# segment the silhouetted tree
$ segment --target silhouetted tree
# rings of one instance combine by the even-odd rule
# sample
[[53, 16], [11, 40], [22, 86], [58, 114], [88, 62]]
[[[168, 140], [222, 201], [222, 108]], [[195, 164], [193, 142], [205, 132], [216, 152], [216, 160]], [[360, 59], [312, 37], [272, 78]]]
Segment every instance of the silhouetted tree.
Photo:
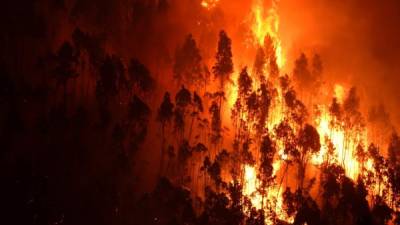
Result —
[[283, 143], [284, 153], [286, 157], [282, 159], [285, 163], [286, 164], [284, 172], [279, 183], [278, 191], [278, 195], [283, 181], [287, 173], [289, 166], [293, 163], [294, 159], [298, 158], [300, 154], [300, 153], [298, 149], [298, 138], [295, 134], [293, 129], [290, 125], [288, 120], [284, 119], [274, 128], [274, 132], [277, 140], [282, 142]]
[[322, 83], [323, 65], [322, 60], [319, 54], [314, 54], [313, 58], [312, 59], [311, 71], [310, 71], [312, 79], [313, 79], [313, 89], [312, 89], [310, 94], [319, 94], [319, 91], [321, 87]]
[[257, 127], [256, 125], [257, 130], [260, 135], [265, 133], [266, 130], [265, 127], [269, 114], [269, 112], [273, 98], [272, 94], [267, 85], [265, 84], [261, 84], [260, 89], [257, 91], [259, 92], [258, 97], [259, 106], [258, 108], [257, 123]]
[[130, 142], [132, 150], [135, 151], [139, 149], [140, 144], [142, 144], [147, 134], [148, 127], [148, 123], [151, 111], [148, 105], [139, 98], [138, 96], [134, 95], [131, 100], [128, 107], [128, 125], [131, 132]]
[[104, 95], [104, 98], [109, 98], [117, 95], [118, 91], [118, 79], [121, 74], [122, 76], [123, 70], [120, 64], [116, 64], [115, 56], [106, 56], [100, 68], [99, 80], [97, 81], [97, 85], [96, 89], [99, 96], [100, 94]]
[[175, 99], [177, 107], [178, 106], [184, 108], [188, 106], [192, 103], [192, 99], [190, 91], [183, 86], [182, 86], [178, 93], [177, 92]]
[[352, 87], [349, 92], [347, 97], [346, 98], [343, 103], [344, 119], [345, 123], [349, 129], [354, 129], [359, 132], [361, 128], [364, 127], [364, 122], [360, 110], [359, 112], [360, 104], [360, 99], [357, 94], [356, 88]]
[[300, 86], [304, 91], [304, 89], [312, 87], [311, 85], [313, 81], [313, 78], [309, 69], [308, 60], [305, 54], [303, 53], [302, 52], [300, 56], [295, 62], [295, 66], [293, 72], [293, 74], [296, 80], [299, 84], [299, 88]]
[[300, 206], [296, 215], [294, 219], [294, 225], [308, 224], [309, 225], [317, 225], [321, 224], [320, 215], [320, 211], [317, 204], [310, 196], [305, 196], [307, 197], [302, 198], [302, 202], [299, 204]]
[[161, 123], [163, 127], [162, 129], [164, 129], [165, 125], [170, 122], [173, 116], [173, 111], [174, 105], [171, 101], [169, 92], [166, 92], [164, 95], [163, 100], [159, 108], [158, 113], [157, 120]]
[[268, 71], [268, 78], [272, 80], [278, 78], [279, 74], [279, 68], [277, 62], [276, 47], [271, 36], [269, 35], [267, 35], [264, 40], [264, 45], [265, 53], [267, 61]]
[[174, 73], [174, 77], [180, 84], [195, 85], [202, 85], [204, 79], [202, 62], [202, 58], [198, 49], [196, 43], [191, 34], [189, 34], [186, 38], [184, 43], [182, 47], [177, 49], [175, 57], [175, 63], [173, 69]]
[[333, 117], [332, 121], [330, 121], [332, 127], [338, 127], [343, 118], [342, 114], [343, 114], [341, 105], [339, 103], [337, 99], [338, 98], [333, 98], [329, 108], [330, 113], [334, 116]]
[[222, 137], [222, 126], [220, 113], [220, 109], [215, 101], [213, 101], [209, 109], [209, 112], [211, 116], [211, 139], [212, 143], [217, 143]]
[[392, 210], [384, 201], [380, 196], [377, 196], [375, 200], [374, 205], [371, 211], [375, 224], [388, 224], [388, 223], [392, 218]]
[[188, 190], [181, 187], [175, 187], [167, 178], [161, 178], [158, 182], [154, 191], [141, 197], [133, 206], [133, 215], [129, 215], [136, 219], [134, 219], [133, 224], [150, 224], [159, 223], [161, 224], [192, 225], [196, 224], [196, 215], [192, 205], [193, 201]]
[[79, 62], [79, 51], [78, 51], [68, 42], [64, 42], [58, 50], [55, 56], [56, 63], [57, 63], [55, 68], [53, 72], [57, 82], [57, 84], [62, 86], [64, 91], [64, 107], [66, 103], [67, 93], [67, 84], [69, 80], [75, 78], [79, 75], [76, 68]]
[[102, 39], [91, 35], [82, 31], [79, 27], [74, 30], [74, 31], [72, 35], [72, 39], [74, 44], [76, 48], [82, 51], [86, 51], [89, 57], [89, 59], [90, 65], [96, 68], [100, 66], [105, 57], [105, 51], [102, 47]]
[[290, 118], [296, 123], [300, 126], [304, 123], [308, 115], [307, 109], [306, 108], [304, 104], [299, 100], [297, 98], [295, 90], [291, 87], [284, 95], [285, 104], [288, 106]]
[[265, 74], [266, 65], [267, 61], [266, 56], [264, 52], [263, 48], [259, 47], [257, 50], [255, 59], [253, 67], [253, 72], [261, 82], [265, 82], [266, 79]]
[[[368, 148], [368, 156], [373, 160], [374, 164], [373, 164], [375, 172], [374, 174], [375, 182], [378, 186], [378, 192], [376, 193], [381, 194], [382, 189], [381, 188], [382, 183], [385, 182], [385, 178], [389, 175], [388, 174], [387, 168], [388, 170], [387, 160], [380, 154], [379, 149], [376, 145], [372, 144], [370, 144]], [[386, 192], [388, 190], [382, 190]]]
[[176, 105], [174, 114], [175, 116], [174, 122], [175, 126], [175, 131], [178, 131], [180, 134], [180, 139], [183, 140], [185, 133], [185, 120], [186, 116], [189, 112], [189, 107], [191, 106], [192, 102], [192, 97], [190, 91], [183, 86], [181, 88], [176, 95], [175, 98]]
[[390, 200], [391, 208], [396, 207], [396, 208], [400, 206], [400, 165], [399, 161], [400, 151], [400, 139], [396, 132], [394, 132], [391, 137], [388, 149], [388, 180], [390, 184], [392, 195]]
[[221, 89], [223, 88], [225, 81], [229, 80], [230, 78], [231, 73], [233, 73], [232, 51], [231, 50], [231, 39], [227, 36], [226, 32], [222, 30], [219, 34], [219, 38], [218, 47], [216, 55], [216, 62], [212, 69], [215, 76], [216, 77], [220, 80], [220, 85]]
[[190, 116], [192, 117], [190, 126], [189, 131], [189, 133], [188, 138], [190, 142], [192, 131], [193, 131], [193, 127], [195, 120], [195, 119], [200, 120], [199, 114], [203, 112], [204, 110], [202, 100], [200, 96], [195, 92], [194, 91], [193, 95], [192, 112], [191, 110]]
[[129, 80], [131, 88], [132, 91], [137, 94], [143, 94], [148, 92], [154, 87], [155, 83], [154, 79], [153, 79], [149, 70], [146, 66], [136, 59], [131, 59], [131, 60], [128, 67]]
[[269, 138], [271, 137], [267, 135], [262, 138], [262, 140], [260, 148], [260, 162], [258, 178], [259, 179], [261, 184], [260, 183], [259, 191], [262, 197], [262, 201], [261, 202], [263, 208], [264, 204], [264, 196], [266, 196], [268, 192], [267, 193], [267, 188], [272, 185], [275, 178], [273, 175], [273, 167], [274, 157], [276, 152], [276, 148], [275, 144], [271, 138]]
[[239, 93], [240, 97], [245, 98], [251, 93], [252, 89], [252, 80], [247, 71], [247, 67], [244, 67], [240, 73], [239, 75], [238, 82]]
[[[244, 215], [239, 205], [236, 204], [237, 201], [230, 201], [228, 197], [224, 193], [220, 193], [212, 191], [211, 188], [206, 188], [204, 207], [204, 211], [199, 218], [199, 224], [204, 225], [208, 224], [211, 225], [238, 225], [243, 223]], [[234, 193], [230, 196], [239, 196], [235, 193], [239, 193], [240, 187], [240, 186], [233, 188], [238, 191], [230, 191]], [[234, 197], [231, 199], [236, 199], [239, 197]]]
[[187, 140], [184, 139], [180, 144], [179, 146], [178, 153], [178, 167], [180, 175], [180, 184], [185, 184], [189, 182], [191, 178], [187, 176], [188, 170], [188, 161], [193, 154], [193, 152], [192, 148]]
[[312, 154], [318, 153], [321, 147], [320, 141], [320, 137], [318, 131], [312, 126], [308, 124], [306, 124], [299, 134], [299, 144], [301, 148], [300, 154], [298, 159], [299, 167], [299, 188], [303, 189], [303, 184], [306, 172], [306, 167]]
[[161, 123], [162, 143], [161, 149], [160, 168], [159, 174], [161, 174], [161, 173], [163, 169], [165, 150], [164, 146], [165, 144], [165, 129], [167, 124], [171, 123], [172, 120], [174, 115], [174, 104], [171, 102], [170, 95], [167, 91], [164, 95], [163, 100], [158, 110], [157, 120]]

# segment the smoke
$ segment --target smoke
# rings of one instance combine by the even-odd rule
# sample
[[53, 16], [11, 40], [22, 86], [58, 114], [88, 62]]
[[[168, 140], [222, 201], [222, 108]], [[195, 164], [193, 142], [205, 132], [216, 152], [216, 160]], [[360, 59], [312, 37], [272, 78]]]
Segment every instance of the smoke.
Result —
[[400, 3], [394, 0], [380, 1], [367, 0], [333, 1], [319, 0], [283, 1], [279, 5], [281, 21], [282, 38], [288, 52], [290, 62], [302, 51], [320, 54], [324, 63], [326, 79], [332, 83], [341, 83], [357, 86], [362, 93], [363, 97], [362, 101], [370, 105], [384, 104], [390, 113], [392, 124], [398, 127], [400, 119], [400, 112], [398, 106], [400, 102], [398, 87], [400, 83], [399, 69], [400, 55], [400, 43], [398, 39], [400, 32], [398, 28], [400, 17]]

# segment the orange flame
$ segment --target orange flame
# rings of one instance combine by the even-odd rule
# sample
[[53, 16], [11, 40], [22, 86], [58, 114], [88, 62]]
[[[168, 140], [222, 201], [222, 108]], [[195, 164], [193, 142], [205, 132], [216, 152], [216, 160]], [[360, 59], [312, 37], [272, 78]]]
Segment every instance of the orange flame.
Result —
[[[317, 129], [320, 135], [321, 149], [318, 155], [313, 157], [313, 163], [317, 165], [321, 165], [327, 156], [331, 157], [331, 160], [338, 164], [342, 166], [345, 170], [346, 175], [354, 180], [356, 180], [359, 174], [359, 163], [356, 157], [356, 148], [359, 143], [367, 144], [366, 131], [361, 132], [361, 134], [357, 134], [360, 138], [355, 138], [356, 135], [352, 134], [345, 130], [344, 126], [333, 126], [331, 122], [332, 118], [329, 112], [326, 107], [320, 105], [321, 109], [321, 116], [318, 118], [316, 118]], [[334, 155], [328, 155], [328, 145], [325, 139], [327, 136], [333, 145], [334, 149]]]
[[277, 59], [277, 63], [280, 69], [284, 66], [286, 60], [285, 59], [282, 49], [281, 41], [279, 37], [279, 26], [280, 22], [278, 13], [277, 8], [277, 1], [275, 0], [272, 3], [272, 7], [265, 13], [262, 0], [256, 0], [252, 8], [253, 23], [251, 27], [252, 33], [253, 33], [256, 44], [260, 46], [264, 46], [264, 41], [267, 36], [271, 37], [275, 50], [275, 54]]
[[201, 1], [201, 5], [204, 9], [205, 8], [209, 10], [215, 7], [216, 7], [217, 3], [218, 5], [219, 0], [203, 0]]

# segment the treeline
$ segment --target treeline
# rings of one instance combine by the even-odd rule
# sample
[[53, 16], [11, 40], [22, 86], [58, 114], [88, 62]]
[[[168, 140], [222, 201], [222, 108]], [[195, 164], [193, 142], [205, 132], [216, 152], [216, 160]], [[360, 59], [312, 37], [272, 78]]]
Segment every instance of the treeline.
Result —
[[[400, 191], [399, 136], [393, 133], [386, 158], [375, 144], [364, 146], [357, 135], [365, 126], [356, 89], [352, 88], [343, 103], [334, 98], [329, 108], [331, 126], [349, 131], [348, 138], [360, 142], [355, 151], [361, 170], [358, 180], [348, 178], [342, 165], [347, 158], [334, 158], [336, 149], [327, 137], [323, 143], [312, 119], [316, 112], [306, 107], [315, 103], [312, 97], [321, 89], [323, 68], [321, 57], [315, 54], [310, 61], [304, 53], [296, 61], [292, 76], [280, 74], [272, 40], [267, 36], [264, 46], [258, 49], [253, 66], [240, 69], [237, 80], [233, 80], [234, 69], [231, 40], [225, 30], [219, 33], [214, 65], [207, 65], [202, 58], [201, 50], [192, 35], [188, 35], [173, 57], [172, 74], [164, 73], [175, 82], [165, 91], [148, 66], [136, 57], [126, 59], [117, 54], [106, 52], [105, 39], [76, 27], [70, 37], [54, 51], [43, 55], [35, 61], [35, 71], [17, 77], [17, 70], [4, 65], [0, 66], [1, 164], [2, 185], [0, 189], [4, 211], [3, 224], [263, 224], [267, 221], [274, 224], [342, 224], [376, 224], [399, 223]], [[158, 152], [156, 167], [158, 181], [155, 190], [143, 196], [138, 190], [152, 179], [143, 175], [139, 154], [147, 154]], [[245, 165], [255, 167], [259, 181], [255, 195], [261, 195], [261, 209], [256, 208], [250, 196], [243, 195]], [[312, 157], [321, 151], [321, 145], [329, 146], [328, 151], [316, 174], [310, 173]], [[228, 108], [227, 91], [235, 85], [239, 89], [232, 109]], [[161, 12], [168, 7], [167, 1], [158, 1], [157, 8]], [[75, 7], [76, 13], [86, 8], [87, 1], [83, 1]], [[159, 132], [149, 136], [153, 127], [159, 127]], [[281, 164], [278, 173], [274, 167], [276, 161]], [[311, 89], [316, 92], [303, 93], [303, 89]], [[146, 17], [146, 13], [137, 13], [138, 17]], [[228, 111], [232, 118], [222, 116]], [[277, 208], [281, 197], [282, 209]], [[312, 189], [317, 189], [318, 195], [313, 194]], [[159, 91], [163, 99], [157, 99]]]

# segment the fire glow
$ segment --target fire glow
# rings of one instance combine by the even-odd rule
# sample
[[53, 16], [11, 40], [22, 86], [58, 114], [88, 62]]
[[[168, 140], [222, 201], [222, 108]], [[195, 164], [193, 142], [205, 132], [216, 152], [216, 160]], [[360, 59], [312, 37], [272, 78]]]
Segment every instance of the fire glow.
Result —
[[266, 12], [263, 6], [263, 0], [256, 0], [253, 4], [252, 11], [253, 23], [251, 27], [254, 37], [256, 44], [263, 47], [266, 41], [266, 37], [270, 37], [272, 40], [276, 56], [276, 61], [280, 69], [285, 65], [285, 59], [282, 50], [281, 41], [279, 37], [279, 24], [280, 26], [279, 16], [277, 10], [277, 4], [276, 0], [272, 1], [272, 7]]
[[[368, 159], [364, 165], [361, 165], [357, 157], [357, 148], [359, 145], [368, 146], [368, 127], [357, 131], [348, 129], [346, 125], [334, 118], [329, 110], [330, 103], [318, 105], [319, 114], [313, 116], [312, 123], [316, 128], [320, 136], [321, 147], [318, 154], [312, 155], [309, 166], [321, 167], [324, 164], [336, 164], [342, 166], [345, 171], [345, 175], [355, 181], [363, 176], [361, 169], [362, 166], [367, 170], [374, 174], [372, 159]], [[279, 35], [279, 17], [277, 11], [277, 2], [273, 0], [271, 9], [265, 10], [261, 0], [256, 0], [253, 5], [252, 10], [253, 21], [251, 28], [254, 38], [256, 46], [265, 47], [266, 38], [270, 38], [275, 51], [276, 61], [280, 69], [284, 66], [286, 60], [283, 53], [281, 42]], [[243, 168], [244, 173], [243, 178], [243, 194], [249, 198], [254, 206], [258, 209], [266, 208], [267, 203], [273, 204], [278, 218], [288, 222], [293, 222], [293, 217], [287, 216], [282, 209], [283, 205], [282, 192], [283, 187], [277, 182], [267, 190], [267, 196], [262, 196], [259, 191], [260, 185], [256, 168], [261, 164], [257, 161], [255, 166], [249, 165], [244, 165]], [[264, 128], [271, 130], [284, 120], [286, 113], [284, 100], [281, 91], [278, 89], [278, 94], [270, 109], [270, 117]], [[284, 161], [288, 159], [288, 155], [284, 153], [283, 144], [278, 144], [277, 153], [275, 157], [273, 173], [277, 180], [283, 179], [285, 167]], [[333, 88], [332, 96], [336, 98], [339, 104], [343, 103], [348, 91], [344, 86], [337, 84]], [[235, 92], [230, 99], [230, 106], [233, 106], [234, 99], [238, 96], [236, 87], [231, 87], [231, 92]], [[369, 191], [375, 192], [377, 187], [371, 187]], [[266, 223], [273, 223], [267, 219]], [[273, 85], [279, 86], [278, 82]], [[258, 88], [254, 86], [254, 91]], [[243, 119], [247, 120], [246, 115]], [[318, 174], [310, 175], [309, 176], [315, 176]]]

